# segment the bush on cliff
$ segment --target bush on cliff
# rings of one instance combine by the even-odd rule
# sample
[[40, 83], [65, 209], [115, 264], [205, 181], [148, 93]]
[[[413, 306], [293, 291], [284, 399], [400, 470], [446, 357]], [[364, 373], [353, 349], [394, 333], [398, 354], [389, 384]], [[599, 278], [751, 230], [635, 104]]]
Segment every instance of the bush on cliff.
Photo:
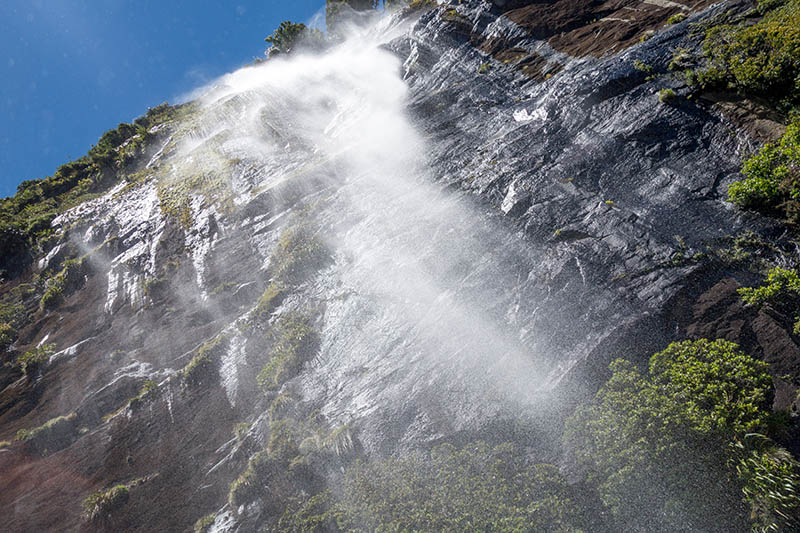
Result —
[[[613, 375], [590, 404], [579, 409], [567, 422], [565, 442], [588, 474], [588, 479], [620, 525], [635, 531], [670, 531], [695, 530], [727, 532], [745, 530], [743, 526], [752, 520], [754, 527], [791, 527], [796, 524], [798, 507], [786, 498], [800, 489], [800, 472], [791, 461], [775, 461], [777, 446], [771, 445], [768, 452], [743, 445], [753, 432], [766, 431], [770, 419], [771, 383], [765, 364], [741, 352], [735, 344], [725, 341], [698, 340], [675, 343], [651, 358], [648, 373], [643, 374], [629, 362], [620, 359], [610, 365]], [[785, 482], [779, 487], [760, 485], [757, 481], [766, 475], [780, 477]]]
[[764, 212], [782, 214], [795, 223], [800, 221], [800, 119], [788, 126], [784, 135], [776, 142], [767, 144], [755, 154], [743, 161], [742, 173], [746, 176], [745, 180], [731, 184], [728, 190], [728, 199], [741, 208], [758, 210]]
[[283, 531], [530, 531], [543, 532], [582, 531], [583, 509], [574, 492], [554, 465], [527, 463], [522, 452], [509, 443], [492, 447], [481, 441], [458, 448], [448, 444], [438, 446], [428, 453], [354, 464], [334, 493], [321, 493], [312, 498], [295, 501], [281, 518], [278, 530]]
[[264, 40], [271, 45], [267, 55], [271, 57], [282, 54], [287, 54], [303, 45], [311, 47], [318, 45], [324, 42], [324, 35], [319, 30], [308, 28], [304, 23], [294, 23], [290, 21], [283, 21], [273, 33]]
[[22, 429], [17, 432], [16, 436], [17, 440], [24, 442], [30, 450], [42, 455], [62, 449], [72, 443], [76, 436], [77, 432], [77, 417], [76, 413], [70, 413], [69, 415], [57, 417], [50, 420], [41, 426], [31, 429]]
[[702, 85], [712, 88], [718, 87], [732, 89], [747, 95], [764, 97], [776, 103], [785, 111], [800, 104], [800, 19], [800, 0], [759, 2], [759, 9], [765, 16], [755, 24], [745, 21], [735, 25], [725, 24], [714, 26], [707, 31], [703, 49], [708, 62], [707, 68], [700, 72], [698, 80]]

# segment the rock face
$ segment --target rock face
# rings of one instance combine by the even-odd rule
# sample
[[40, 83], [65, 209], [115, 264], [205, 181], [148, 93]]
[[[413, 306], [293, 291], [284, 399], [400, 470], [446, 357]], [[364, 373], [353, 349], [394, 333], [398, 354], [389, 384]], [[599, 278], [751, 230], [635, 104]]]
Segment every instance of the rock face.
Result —
[[[137, 172], [104, 195], [65, 212], [53, 224], [57, 234], [33, 265], [2, 286], [3, 293], [58, 270], [66, 245], [87, 265], [79, 286], [56, 308], [38, 310], [4, 358], [54, 343], [52, 353], [25, 374], [9, 366], [0, 374], [0, 440], [75, 412], [58, 438], [13, 443], [0, 451], [0, 507], [9, 530], [87, 529], [180, 530], [218, 509], [215, 528], [247, 531], [264, 522], [268, 507], [226, 505], [229, 484], [274, 434], [274, 410], [314, 413], [318, 427], [346, 433], [350, 452], [378, 456], [426, 447], [443, 440], [495, 435], [516, 419], [527, 421], [541, 457], [558, 456], [551, 423], [600, 386], [611, 358], [643, 359], [672, 341], [688, 337], [729, 337], [772, 364], [780, 386], [776, 406], [791, 406], [798, 369], [798, 340], [788, 319], [741, 307], [734, 288], [756, 281], [734, 253], [740, 235], [782, 247], [777, 223], [735, 211], [723, 198], [728, 183], [737, 178], [741, 153], [754, 142], [710, 102], [689, 98], [691, 91], [666, 71], [675, 49], [699, 46], [687, 26], [738, 4], [618, 1], [581, 3], [564, 0], [552, 3], [456, 1], [419, 14], [382, 20], [377, 27], [320, 56], [281, 59], [225, 77], [196, 103], [187, 117], [158, 132]], [[127, 503], [109, 511], [102, 522], [84, 520], [82, 502], [90, 493], [118, 484], [129, 484]], [[675, 103], [661, 104], [657, 92], [666, 87], [677, 92]], [[4, 238], [17, 266], [24, 251]], [[664, 27], [667, 17], [686, 12], [688, 20]]]

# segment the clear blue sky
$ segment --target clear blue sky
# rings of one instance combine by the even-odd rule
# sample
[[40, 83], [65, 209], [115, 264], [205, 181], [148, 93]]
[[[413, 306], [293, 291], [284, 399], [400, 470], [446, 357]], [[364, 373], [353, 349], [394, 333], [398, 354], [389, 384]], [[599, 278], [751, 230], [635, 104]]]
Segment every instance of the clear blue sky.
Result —
[[0, 0], [0, 197], [13, 195], [19, 181], [51, 175], [59, 165], [85, 154], [103, 132], [140, 115], [163, 101], [175, 102], [178, 97], [263, 55], [266, 45], [263, 40], [285, 19], [307, 23], [325, 6], [322, 0]]

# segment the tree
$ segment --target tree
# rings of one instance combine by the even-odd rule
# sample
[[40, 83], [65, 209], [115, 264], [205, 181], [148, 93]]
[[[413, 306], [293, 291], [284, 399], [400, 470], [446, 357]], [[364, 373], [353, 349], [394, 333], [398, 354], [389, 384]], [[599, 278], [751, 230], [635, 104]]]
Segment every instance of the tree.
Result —
[[265, 38], [265, 41], [272, 45], [268, 52], [269, 57], [280, 54], [287, 54], [297, 47], [300, 43], [311, 37], [316, 37], [319, 30], [309, 30], [304, 23], [294, 23], [290, 21], [283, 21], [270, 37]]
[[612, 376], [590, 404], [579, 409], [567, 422], [565, 441], [621, 527], [629, 531], [747, 531], [750, 517], [766, 530], [768, 524], [790, 524], [798, 509], [784, 504], [791, 499], [764, 495], [767, 485], [773, 490], [781, 483], [760, 485], [752, 480], [771, 475], [781, 480], [789, 496], [800, 487], [800, 474], [792, 462], [774, 460], [776, 446], [765, 452], [733, 447], [732, 443], [745, 441], [753, 431], [765, 431], [770, 414], [771, 382], [764, 364], [741, 352], [735, 344], [722, 340], [703, 340], [675, 343], [651, 358], [648, 373], [644, 376], [630, 361], [618, 360], [611, 364]]

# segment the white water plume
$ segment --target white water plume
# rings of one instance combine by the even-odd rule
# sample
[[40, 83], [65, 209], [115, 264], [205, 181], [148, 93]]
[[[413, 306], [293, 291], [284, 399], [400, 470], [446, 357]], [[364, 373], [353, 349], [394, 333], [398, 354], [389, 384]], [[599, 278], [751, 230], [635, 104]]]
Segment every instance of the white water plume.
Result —
[[[467, 197], [440, 188], [426, 162], [426, 139], [416, 130], [408, 114], [407, 88], [401, 77], [401, 60], [380, 45], [399, 28], [387, 28], [352, 38], [320, 55], [301, 55], [271, 60], [260, 66], [242, 69], [221, 79], [202, 99], [203, 111], [180, 150], [185, 161], [237, 161], [230, 185], [241, 203], [266, 191], [289, 186], [302, 191], [306, 204], [316, 198], [322, 204], [315, 214], [336, 260], [310, 291], [326, 300], [321, 354], [301, 380], [307, 390], [327, 390], [326, 415], [343, 420], [356, 418], [420, 394], [443, 409], [446, 402], [462, 412], [439, 413], [460, 423], [488, 417], [517, 402], [529, 405], [546, 384], [545, 371], [521, 342], [509, 303], [530, 269], [531, 253], [506, 225], [472, 205]], [[285, 194], [285, 209], [296, 205], [296, 196]], [[268, 216], [282, 213], [278, 207]]]

